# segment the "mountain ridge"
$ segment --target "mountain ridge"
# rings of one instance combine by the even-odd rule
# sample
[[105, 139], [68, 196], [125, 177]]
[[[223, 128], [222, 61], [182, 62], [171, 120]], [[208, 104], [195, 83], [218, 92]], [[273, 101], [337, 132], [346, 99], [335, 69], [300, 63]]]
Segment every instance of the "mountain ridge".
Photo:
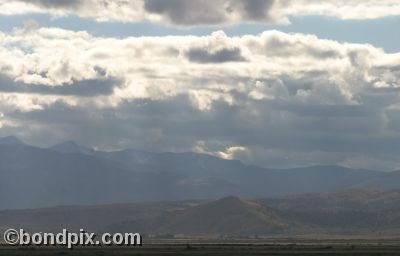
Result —
[[15, 136], [8, 136], [4, 137], [0, 137], [0, 144], [3, 145], [20, 145], [24, 144], [20, 139]]
[[[393, 189], [400, 188], [400, 173], [387, 173], [368, 170], [360, 170], [337, 166], [317, 166], [288, 169], [270, 169], [244, 164], [239, 161], [227, 160], [208, 155], [193, 153], [155, 153], [132, 149], [110, 152], [91, 150], [70, 141], [47, 148], [40, 148], [19, 143], [0, 144], [0, 209], [29, 208], [70, 204], [101, 204], [133, 202], [202, 199], [213, 199], [231, 195], [248, 198], [276, 197], [292, 194], [326, 192], [354, 188], [372, 188]], [[19, 142], [13, 138], [11, 141]]]

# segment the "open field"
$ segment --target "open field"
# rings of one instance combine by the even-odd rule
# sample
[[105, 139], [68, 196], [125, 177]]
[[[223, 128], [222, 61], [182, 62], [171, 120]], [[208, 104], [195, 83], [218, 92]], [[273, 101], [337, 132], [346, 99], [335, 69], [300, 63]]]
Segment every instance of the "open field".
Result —
[[69, 255], [73, 256], [86, 255], [104, 255], [106, 256], [119, 255], [216, 255], [224, 256], [225, 255], [273, 255], [336, 255], [400, 255], [400, 242], [393, 241], [353, 240], [342, 240], [340, 241], [279, 241], [275, 242], [271, 241], [231, 241], [227, 242], [211, 241], [204, 242], [194, 241], [159, 241], [146, 243], [140, 247], [105, 247], [99, 248], [95, 247], [87, 248], [75, 248], [71, 250], [53, 247], [23, 247], [23, 248], [4, 246], [0, 246], [0, 255], [15, 256], [20, 256], [31, 255], [35, 256], [58, 255]]

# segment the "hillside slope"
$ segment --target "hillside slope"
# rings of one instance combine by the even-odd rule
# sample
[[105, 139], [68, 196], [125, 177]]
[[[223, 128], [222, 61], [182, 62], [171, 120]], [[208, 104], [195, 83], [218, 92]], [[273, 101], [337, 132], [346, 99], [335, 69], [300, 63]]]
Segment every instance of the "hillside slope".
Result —
[[67, 228], [72, 231], [82, 228], [89, 231], [101, 233], [106, 232], [139, 232], [144, 235], [160, 236], [169, 235], [204, 236], [278, 236], [282, 237], [305, 236], [340, 236], [391, 237], [400, 235], [400, 208], [398, 203], [400, 199], [400, 191], [356, 190], [348, 190], [332, 193], [316, 193], [278, 198], [250, 200], [231, 196], [216, 200], [126, 204], [87, 206], [72, 206], [25, 210], [14, 210], [0, 211], [0, 232], [8, 228], [23, 228], [30, 231], [43, 232], [47, 231], [58, 232], [63, 228]]

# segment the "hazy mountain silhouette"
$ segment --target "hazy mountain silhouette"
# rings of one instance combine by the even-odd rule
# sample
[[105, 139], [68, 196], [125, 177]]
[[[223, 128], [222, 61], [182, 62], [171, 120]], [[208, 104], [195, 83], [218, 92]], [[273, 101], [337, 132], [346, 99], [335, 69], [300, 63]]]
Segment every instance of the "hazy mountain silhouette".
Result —
[[243, 196], [249, 198], [280, 196], [299, 193], [324, 192], [353, 188], [400, 188], [400, 172], [386, 173], [367, 170], [357, 170], [336, 166], [317, 166], [282, 170], [262, 168], [243, 164], [239, 161], [222, 159], [208, 155], [192, 153], [156, 153], [130, 149], [113, 152], [96, 151], [72, 142], [62, 143], [49, 148], [40, 148], [24, 144], [15, 137], [0, 138], [0, 209], [27, 208], [74, 204], [95, 204], [152, 201], [219, 198], [229, 195]]
[[79, 145], [73, 141], [67, 141], [62, 143], [54, 145], [55, 146], [50, 147], [50, 149], [61, 153], [77, 153], [94, 154], [95, 152], [93, 149]]
[[24, 143], [16, 137], [14, 136], [6, 136], [8, 137], [0, 138], [0, 144], [3, 145], [20, 145]]

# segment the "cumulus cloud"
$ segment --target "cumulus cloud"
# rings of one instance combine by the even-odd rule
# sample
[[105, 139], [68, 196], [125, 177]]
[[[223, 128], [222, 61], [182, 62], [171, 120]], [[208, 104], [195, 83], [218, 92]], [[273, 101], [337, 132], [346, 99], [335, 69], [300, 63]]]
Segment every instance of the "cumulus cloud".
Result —
[[127, 22], [148, 21], [162, 23], [166, 22], [174, 25], [183, 26], [206, 25], [219, 25], [243, 23], [288, 23], [291, 16], [321, 15], [345, 19], [373, 19], [400, 15], [400, 3], [396, 0], [383, 0], [379, 1], [361, 0], [334, 1], [330, 0], [250, 0], [216, 0], [212, 1], [194, 0], [139, 0], [135, 1], [117, 0], [0, 0], [0, 14], [45, 13], [58, 16], [63, 16], [72, 14], [95, 19], [101, 21], [113, 20]]
[[356, 167], [377, 166], [383, 169], [394, 169], [400, 165], [395, 156], [400, 150], [400, 90], [399, 77], [400, 55], [387, 53], [370, 45], [340, 43], [302, 34], [288, 34], [276, 31], [267, 31], [259, 35], [230, 37], [219, 31], [207, 36], [134, 37], [121, 39], [95, 37], [85, 32], [76, 32], [60, 29], [32, 26], [28, 28], [17, 29], [10, 34], [0, 33], [0, 135], [15, 134], [32, 143], [48, 144], [71, 139], [99, 148], [110, 149], [133, 147], [151, 150], [182, 151], [196, 151], [232, 159], [240, 159], [248, 163], [279, 167], [313, 164], [340, 164]]

